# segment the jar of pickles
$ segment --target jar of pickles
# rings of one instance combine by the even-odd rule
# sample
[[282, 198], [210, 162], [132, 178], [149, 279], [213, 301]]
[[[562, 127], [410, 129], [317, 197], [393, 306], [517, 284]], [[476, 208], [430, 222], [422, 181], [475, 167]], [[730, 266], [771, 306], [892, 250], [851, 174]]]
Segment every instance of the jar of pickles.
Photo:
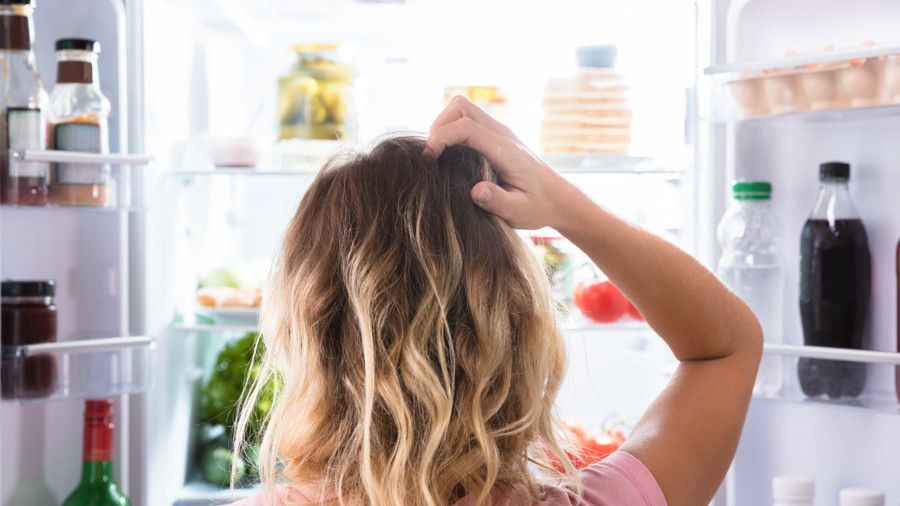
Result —
[[347, 61], [347, 48], [339, 45], [304, 44], [291, 47], [296, 54], [296, 61], [279, 80], [279, 93], [280, 139], [316, 139], [337, 140], [354, 139], [357, 135], [355, 99], [354, 101], [356, 72]]

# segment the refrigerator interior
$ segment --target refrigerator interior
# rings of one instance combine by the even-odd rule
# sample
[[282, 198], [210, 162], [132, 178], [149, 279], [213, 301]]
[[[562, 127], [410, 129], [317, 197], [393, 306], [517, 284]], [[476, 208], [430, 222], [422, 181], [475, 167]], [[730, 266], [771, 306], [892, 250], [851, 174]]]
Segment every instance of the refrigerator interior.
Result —
[[[585, 44], [618, 44], [618, 69], [629, 78], [633, 139], [628, 156], [564, 155], [547, 159], [604, 205], [666, 236], [689, 251], [695, 250], [694, 178], [685, 112], [693, 106], [695, 8], [691, 2], [650, 1], [622, 2], [564, 1], [541, 7], [505, 1], [449, 3], [437, 0], [396, 3], [287, 1], [246, 2], [193, 0], [143, 3], [145, 148], [156, 155], [158, 170], [148, 175], [147, 254], [147, 320], [150, 333], [160, 336], [155, 359], [158, 373], [148, 397], [148, 504], [201, 505], [230, 500], [230, 491], [204, 482], [197, 468], [197, 451], [217, 432], [198, 421], [198, 399], [221, 347], [257, 330], [254, 317], [197, 307], [197, 282], [216, 269], [227, 268], [255, 284], [276, 252], [281, 235], [315, 170], [293, 171], [279, 155], [277, 137], [277, 82], [293, 59], [289, 47], [301, 43], [347, 43], [354, 49], [352, 64], [359, 74], [360, 142], [364, 144], [390, 132], [425, 132], [444, 104], [445, 86], [498, 85], [509, 91], [502, 117], [532, 149], [538, 150], [543, 88], [550, 77], [565, 77], [575, 72], [575, 47]], [[632, 423], [666, 381], [673, 361], [669, 350], [643, 323], [628, 320], [606, 326], [593, 324], [574, 310], [565, 332], [569, 353], [569, 374], [559, 400], [560, 415], [575, 419], [592, 432], [614, 423]], [[255, 169], [215, 168], [205, 147], [210, 138], [251, 138], [264, 148]], [[313, 166], [323, 161], [328, 151], [317, 153]], [[237, 498], [252, 492], [239, 488]]]
[[[145, 390], [150, 374], [152, 338], [132, 335], [129, 307], [132, 269], [129, 262], [129, 223], [140, 207], [139, 196], [131, 192], [132, 180], [141, 177], [128, 166], [113, 166], [111, 188], [115, 188], [117, 199], [110, 208], [42, 207], [37, 208], [5, 206], [0, 210], [0, 274], [4, 280], [56, 279], [55, 303], [58, 308], [58, 347], [49, 353], [58, 366], [58, 387], [49, 398], [5, 400], [0, 404], [0, 503], [5, 505], [36, 504], [60, 504], [78, 483], [81, 474], [83, 402], [84, 397], [115, 397], [116, 423], [115, 457], [117, 482], [129, 490], [129, 462], [143, 460], [139, 439], [131, 438], [130, 408], [141, 402], [142, 396], [124, 395]], [[123, 4], [115, 0], [79, 0], [77, 8], [65, 0], [40, 0], [35, 9], [35, 52], [41, 77], [48, 94], [56, 80], [56, 59], [54, 44], [57, 38], [80, 37], [100, 41], [99, 74], [101, 89], [113, 105], [109, 125], [109, 153], [127, 153], [126, 16]]]
[[[798, 304], [800, 234], [813, 207], [818, 190], [818, 167], [821, 162], [839, 160], [851, 163], [850, 193], [867, 231], [872, 264], [872, 289], [867, 329], [867, 349], [886, 353], [880, 356], [897, 364], [897, 277], [896, 250], [900, 229], [900, 204], [893, 191], [900, 183], [897, 136], [900, 132], [897, 105], [778, 114], [742, 119], [702, 121], [701, 137], [706, 141], [699, 158], [724, 169], [719, 172], [710, 218], [717, 220], [725, 209], [732, 179], [769, 180], [773, 185], [773, 206], [783, 226], [780, 254], [785, 275], [784, 308], [784, 342], [789, 345], [804, 344]], [[816, 480], [816, 504], [837, 506], [839, 489], [860, 485], [885, 491], [888, 505], [900, 501], [900, 483], [897, 479], [900, 457], [895, 450], [900, 444], [894, 365], [869, 363], [866, 390], [857, 401], [830, 401], [806, 398], [799, 392], [796, 357], [786, 355], [783, 359], [785, 382], [780, 399], [753, 399], [739, 451], [729, 478], [729, 504], [744, 505], [768, 504], [772, 499], [771, 478], [780, 475], [804, 475]], [[745, 64], [743, 77], [764, 67], [781, 69], [791, 63], [785, 52], [814, 53], [828, 46], [859, 49], [864, 41], [873, 41], [875, 46], [898, 43], [895, 27], [900, 19], [900, 5], [885, 1], [713, 1], [703, 4], [703, 15], [710, 21], [709, 60], [700, 65]], [[766, 64], [758, 68], [751, 64], [765, 60]], [[714, 231], [715, 220], [706, 227]]]

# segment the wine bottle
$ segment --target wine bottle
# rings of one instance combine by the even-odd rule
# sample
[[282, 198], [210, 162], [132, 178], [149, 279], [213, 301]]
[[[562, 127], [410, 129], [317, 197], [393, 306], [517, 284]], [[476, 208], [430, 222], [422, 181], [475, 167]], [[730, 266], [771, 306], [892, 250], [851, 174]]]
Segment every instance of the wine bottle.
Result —
[[83, 465], [81, 482], [65, 501], [62, 506], [131, 506], [129, 499], [123, 494], [113, 479], [113, 408], [111, 400], [87, 400], [84, 418]]

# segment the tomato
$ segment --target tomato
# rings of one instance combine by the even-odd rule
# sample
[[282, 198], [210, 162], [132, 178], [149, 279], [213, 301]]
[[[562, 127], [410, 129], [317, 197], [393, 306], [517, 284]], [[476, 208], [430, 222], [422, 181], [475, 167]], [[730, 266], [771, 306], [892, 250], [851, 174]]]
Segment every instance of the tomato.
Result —
[[581, 282], [577, 286], [574, 293], [574, 303], [584, 315], [596, 322], [606, 323], [618, 320], [627, 312], [630, 302], [609, 280], [590, 283]]
[[[601, 461], [620, 447], [625, 441], [625, 434], [619, 429], [604, 430], [599, 439], [585, 433], [584, 429], [578, 424], [564, 421], [563, 426], [567, 430], [569, 439], [573, 446], [573, 452], [565, 451], [566, 455], [577, 470]], [[564, 469], [561, 462], [545, 448], [545, 454], [548, 458], [552, 467], [562, 473]]]
[[629, 301], [629, 305], [627, 310], [627, 314], [635, 320], [644, 321], [643, 317], [642, 316], [635, 306]]

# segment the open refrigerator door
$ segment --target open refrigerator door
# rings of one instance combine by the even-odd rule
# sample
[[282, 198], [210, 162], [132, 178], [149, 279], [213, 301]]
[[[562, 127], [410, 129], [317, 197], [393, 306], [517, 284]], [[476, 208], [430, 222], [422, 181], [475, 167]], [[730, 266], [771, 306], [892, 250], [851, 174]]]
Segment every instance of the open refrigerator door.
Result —
[[[155, 341], [132, 316], [133, 295], [142, 291], [142, 277], [132, 261], [130, 238], [144, 211], [141, 179], [150, 166], [151, 157], [129, 152], [129, 124], [126, 33], [127, 17], [122, 3], [108, 0], [86, 0], [73, 7], [71, 2], [44, 0], [37, 4], [5, 5], [4, 18], [24, 17], [33, 9], [32, 55], [48, 92], [57, 82], [97, 83], [108, 99], [109, 120], [77, 120], [77, 129], [97, 132], [95, 148], [62, 151], [64, 128], [52, 122], [55, 93], [50, 95], [48, 136], [52, 144], [9, 144], [2, 154], [4, 170], [26, 172], [44, 166], [43, 182], [51, 180], [48, 202], [39, 204], [5, 199], [0, 211], [0, 276], [4, 280], [2, 372], [3, 400], [0, 407], [0, 498], [1, 504], [59, 504], [75, 489], [81, 472], [84, 399], [113, 399], [116, 425], [113, 461], [120, 486], [137, 490], [142, 484], [129, 481], [132, 462], [144, 462], [144, 438], [131, 414], [142, 411], [143, 395], [151, 383]], [[57, 50], [90, 49], [103, 55], [91, 65], [87, 56], [74, 65], [87, 65], [88, 73], [66, 77], [57, 74]], [[14, 51], [4, 52], [4, 116], [13, 110], [13, 81], [22, 82], [21, 68], [13, 68]], [[11, 142], [13, 125], [4, 121], [4, 133]], [[56, 190], [68, 190], [65, 200], [58, 200]], [[39, 311], [33, 312], [34, 295], [39, 295]], [[38, 101], [28, 110], [35, 111], [48, 103]]]
[[[711, 218], [722, 216], [731, 180], [767, 181], [772, 183], [772, 206], [784, 228], [779, 255], [785, 276], [783, 342], [766, 343], [765, 358], [780, 361], [785, 381], [777, 393], [754, 398], [728, 484], [727, 504], [766, 504], [772, 500], [772, 479], [779, 475], [804, 476], [814, 480], [816, 504], [837, 504], [841, 488], [864, 487], [880, 490], [891, 505], [900, 497], [896, 472], [900, 465], [896, 449], [900, 439], [895, 369], [900, 360], [897, 350], [897, 242], [900, 231], [899, 210], [892, 190], [897, 187], [897, 85], [898, 41], [894, 30], [900, 11], [894, 3], [877, 1], [840, 2], [715, 1], [700, 3], [702, 18], [711, 26], [705, 46], [701, 87], [700, 170], [714, 175]], [[849, 195], [868, 234], [871, 278], [861, 270], [847, 275], [849, 283], [871, 288], [868, 307], [858, 315], [862, 339], [849, 349], [833, 344], [816, 342], [817, 329], [829, 328], [841, 313], [837, 306], [822, 313], [800, 313], [811, 293], [802, 289], [852, 269], [852, 257], [834, 262], [837, 245], [822, 248], [821, 263], [803, 271], [814, 236], [807, 220], [815, 212], [820, 164], [838, 161], [850, 164]], [[833, 370], [860, 371], [864, 388], [852, 392], [824, 391], [816, 386], [808, 365], [817, 363], [833, 366]], [[841, 209], [828, 208], [826, 218], [832, 230], [839, 230]], [[847, 283], [827, 300], [845, 300], [853, 292]], [[705, 226], [714, 231], [715, 220]]]

